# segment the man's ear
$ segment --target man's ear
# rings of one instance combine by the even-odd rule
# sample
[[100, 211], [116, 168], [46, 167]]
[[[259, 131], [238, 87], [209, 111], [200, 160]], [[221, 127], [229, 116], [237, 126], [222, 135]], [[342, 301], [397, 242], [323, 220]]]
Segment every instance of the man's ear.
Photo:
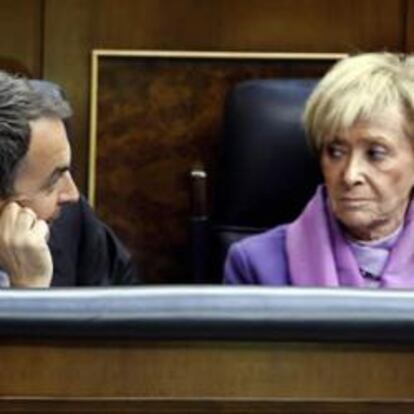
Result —
[[9, 200], [2, 198], [0, 198], [0, 214], [6, 204], [10, 201]]

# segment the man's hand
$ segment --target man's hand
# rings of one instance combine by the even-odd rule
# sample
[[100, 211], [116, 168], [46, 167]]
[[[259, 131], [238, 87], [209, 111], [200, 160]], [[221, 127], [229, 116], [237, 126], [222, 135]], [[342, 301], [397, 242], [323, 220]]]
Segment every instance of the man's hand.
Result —
[[11, 202], [5, 206], [0, 215], [0, 266], [8, 275], [10, 279], [10, 283], [12, 287], [49, 287], [50, 285], [53, 273], [53, 266], [51, 254], [47, 242], [49, 235], [49, 228], [46, 222], [42, 220], [38, 220], [36, 214], [30, 209], [26, 207], [22, 207], [15, 202]]

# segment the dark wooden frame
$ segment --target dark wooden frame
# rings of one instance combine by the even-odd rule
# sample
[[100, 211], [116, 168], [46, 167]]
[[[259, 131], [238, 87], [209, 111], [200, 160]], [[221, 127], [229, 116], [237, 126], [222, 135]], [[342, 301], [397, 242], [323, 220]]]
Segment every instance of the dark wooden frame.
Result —
[[335, 53], [263, 53], [94, 50], [92, 56], [90, 150], [88, 200], [95, 205], [100, 216], [117, 232], [133, 253], [139, 253], [140, 266], [147, 282], [168, 283], [192, 281], [189, 260], [188, 219], [190, 215], [190, 186], [187, 181], [190, 170], [200, 164], [206, 167], [212, 182], [214, 178], [222, 113], [226, 92], [235, 84], [246, 79], [277, 77], [320, 77], [332, 63], [347, 55]]

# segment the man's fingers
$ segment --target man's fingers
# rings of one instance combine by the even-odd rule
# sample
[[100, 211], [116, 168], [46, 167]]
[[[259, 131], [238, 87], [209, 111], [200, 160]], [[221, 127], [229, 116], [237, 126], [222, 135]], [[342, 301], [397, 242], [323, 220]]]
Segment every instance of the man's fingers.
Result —
[[2, 210], [0, 216], [0, 221], [5, 223], [6, 224], [10, 222], [11, 219], [14, 222], [21, 208], [16, 202], [10, 202], [5, 205]]
[[21, 207], [20, 214], [31, 217], [33, 221], [35, 221], [37, 220], [37, 216], [35, 212], [31, 209], [27, 207]]
[[35, 224], [37, 220], [37, 216], [36, 215], [31, 209], [24, 207], [25, 208], [21, 208], [17, 215], [16, 222], [16, 230], [19, 231], [24, 231], [32, 228]]
[[11, 286], [28, 287], [41, 287], [50, 286], [53, 273], [53, 263], [50, 250], [47, 244], [49, 236], [49, 228], [47, 224], [44, 220], [38, 220], [36, 214], [30, 208], [21, 206], [17, 203], [13, 202], [4, 206], [0, 213], [0, 259], [1, 267], [9, 276]]
[[49, 238], [50, 232], [48, 224], [43, 220], [36, 220], [33, 226], [31, 231], [36, 234], [37, 237], [45, 239], [47, 241]]
[[20, 234], [25, 234], [30, 228], [33, 223], [32, 218], [26, 213], [19, 218], [22, 207], [15, 202], [10, 202], [5, 205], [1, 212], [0, 217], [0, 233], [3, 241], [8, 244], [10, 240], [16, 237], [19, 238]]

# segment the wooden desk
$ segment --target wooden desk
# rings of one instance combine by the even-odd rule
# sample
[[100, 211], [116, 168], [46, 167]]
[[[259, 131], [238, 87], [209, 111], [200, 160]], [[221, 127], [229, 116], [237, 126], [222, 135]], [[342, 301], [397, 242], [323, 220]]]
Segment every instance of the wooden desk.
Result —
[[[0, 344], [0, 412], [145, 413], [289, 413], [297, 414], [414, 413], [414, 354], [413, 350], [414, 294], [398, 292], [379, 294], [377, 299], [371, 292], [352, 293], [292, 290], [244, 289], [230, 292], [224, 288], [208, 288], [200, 293], [192, 289], [134, 289], [127, 291], [74, 291], [40, 292], [0, 292], [0, 333], [3, 337]], [[7, 301], [16, 305], [6, 313]], [[299, 300], [302, 308], [295, 307]], [[400, 310], [394, 308], [400, 302]]]

